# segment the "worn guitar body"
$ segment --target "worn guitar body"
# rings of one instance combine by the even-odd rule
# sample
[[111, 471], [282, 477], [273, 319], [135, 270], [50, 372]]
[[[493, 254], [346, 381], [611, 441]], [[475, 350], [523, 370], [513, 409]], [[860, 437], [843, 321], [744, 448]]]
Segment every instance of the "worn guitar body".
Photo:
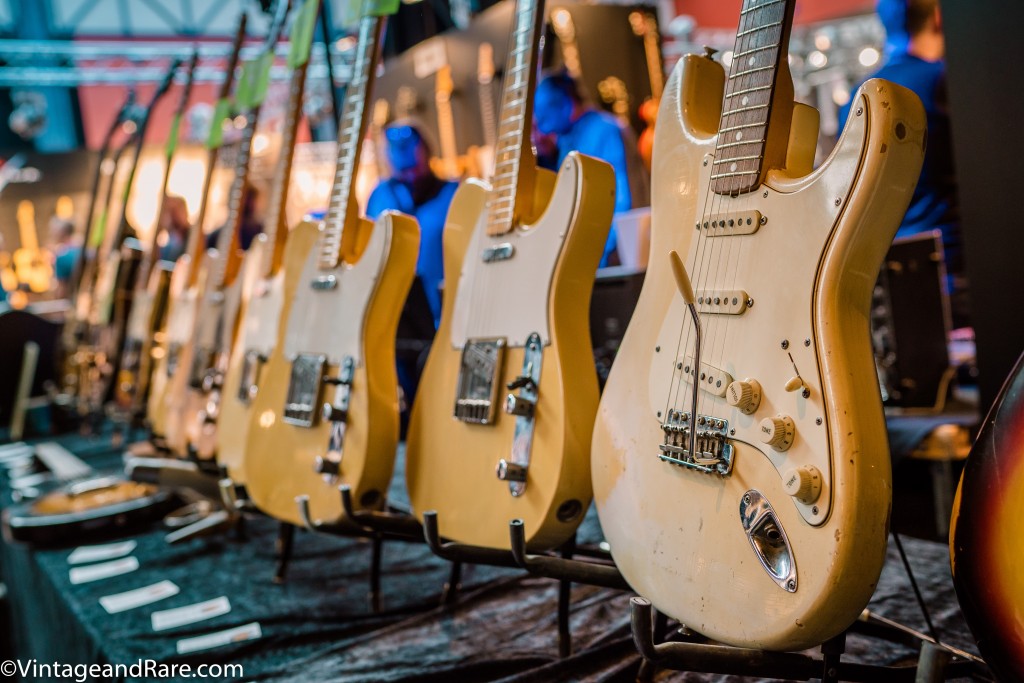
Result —
[[147, 414], [154, 435], [165, 439], [169, 433], [181, 434], [181, 403], [185, 394], [186, 373], [178, 372], [181, 367], [191, 367], [193, 346], [191, 340], [196, 317], [197, 301], [204, 287], [204, 277], [201, 270], [196, 285], [188, 287], [188, 277], [191, 264], [188, 255], [179, 258], [172, 273], [167, 320], [162, 349], [157, 355], [157, 362], [153, 372]]
[[[394, 348], [398, 319], [414, 275], [420, 235], [415, 219], [389, 211], [372, 223], [363, 219], [345, 229], [359, 229], [356, 240], [358, 256], [330, 271], [318, 270], [318, 249], [300, 253], [301, 241], [290, 242], [284, 263], [286, 292], [295, 292], [287, 320], [283, 320], [274, 349], [262, 371], [260, 387], [251, 407], [252, 418], [244, 453], [245, 487], [256, 506], [274, 517], [295, 524], [303, 524], [294, 498], [308, 494], [311, 518], [328, 524], [344, 518], [338, 485], [351, 485], [357, 507], [380, 508], [391, 479], [399, 432], [397, 379]], [[344, 386], [329, 383], [343, 374], [343, 363], [352, 361], [346, 422], [335, 423], [320, 414], [323, 403], [337, 404]], [[345, 423], [338, 474], [316, 471], [318, 457], [338, 464], [338, 452], [329, 455], [332, 431]], [[334, 277], [334, 287], [314, 288], [312, 283]], [[294, 367], [297, 392], [289, 396]], [[285, 415], [286, 404], [302, 413]], [[317, 359], [322, 359], [322, 367], [315, 368]]]
[[[251, 420], [253, 400], [266, 374], [265, 363], [269, 360], [277, 342], [281, 321], [288, 321], [299, 278], [294, 276], [288, 279], [283, 267], [271, 278], [258, 278], [262, 250], [271, 246], [262, 240], [251, 247], [243, 266], [243, 314], [223, 386], [218, 424], [227, 427], [216, 430], [216, 455], [218, 463], [227, 470], [229, 476], [237, 484], [245, 484], [244, 464], [246, 440]], [[317, 225], [310, 223], [300, 223], [288, 235], [285, 257], [286, 262], [302, 264], [316, 242], [318, 235]]]
[[[445, 288], [440, 326], [426, 364], [411, 417], [407, 448], [407, 483], [415, 514], [437, 509], [440, 534], [445, 537], [480, 546], [508, 548], [510, 519], [523, 518], [529, 546], [536, 548], [554, 547], [571, 537], [590, 502], [589, 445], [598, 396], [597, 381], [589, 340], [589, 302], [596, 269], [601, 256], [613, 210], [614, 180], [611, 168], [605, 163], [572, 152], [556, 176], [538, 170], [535, 207], [547, 207], [535, 222], [494, 238], [485, 233], [489, 186], [475, 179], [462, 184], [453, 199], [444, 232], [445, 273], [454, 286]], [[509, 483], [495, 476], [499, 460], [511, 460], [517, 417], [497, 409], [492, 424], [471, 424], [453, 417], [466, 340], [504, 339], [504, 361], [499, 360], [492, 401], [504, 402], [506, 384], [524, 373], [524, 348], [531, 334], [539, 334], [541, 359], [533, 438], [525, 489], [513, 497]], [[484, 264], [481, 255], [486, 248], [508, 243], [514, 246], [513, 258]]]
[[[593, 482], [600, 520], [618, 567], [631, 586], [667, 615], [716, 640], [747, 647], [784, 650], [812, 647], [839, 633], [855, 620], [872, 594], [884, 561], [891, 496], [889, 450], [867, 326], [870, 296], [879, 266], [911, 196], [923, 157], [925, 118], [919, 100], [908, 90], [880, 80], [869, 80], [854, 98], [850, 120], [833, 153], [812, 173], [807, 148], [813, 149], [817, 121], [805, 128], [795, 110], [787, 160], [805, 149], [803, 168], [774, 169], [757, 190], [731, 197], [709, 191], [722, 97], [723, 70], [708, 58], [688, 56], [675, 68], [660, 107], [654, 154], [651, 259], [639, 301], [606, 385], [593, 437]], [[703, 471], [683, 453], [682, 434], [692, 395], [693, 325], [669, 261], [673, 249], [685, 264], [702, 315], [703, 345], [700, 371], [698, 449], [731, 448], [732, 467]], [[726, 389], [733, 380], [749, 382], [743, 393], [746, 412], [727, 401]], [[697, 224], [727, 217], [720, 227]]]
[[1021, 543], [1024, 531], [1020, 508], [1024, 494], [1024, 364], [1019, 361], [1001, 391], [984, 423], [966, 463], [954, 503], [951, 526], [950, 547], [954, 584], [961, 607], [986, 663], [1000, 681], [1024, 681], [1024, 583], [1024, 554]]

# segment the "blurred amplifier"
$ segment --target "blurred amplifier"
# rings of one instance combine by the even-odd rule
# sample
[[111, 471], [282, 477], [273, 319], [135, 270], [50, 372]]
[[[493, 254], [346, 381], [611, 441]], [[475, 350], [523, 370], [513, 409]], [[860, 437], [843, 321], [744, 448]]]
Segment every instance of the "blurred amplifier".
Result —
[[645, 271], [623, 266], [598, 269], [591, 301], [590, 316], [590, 332], [600, 385], [602, 388], [639, 298]]

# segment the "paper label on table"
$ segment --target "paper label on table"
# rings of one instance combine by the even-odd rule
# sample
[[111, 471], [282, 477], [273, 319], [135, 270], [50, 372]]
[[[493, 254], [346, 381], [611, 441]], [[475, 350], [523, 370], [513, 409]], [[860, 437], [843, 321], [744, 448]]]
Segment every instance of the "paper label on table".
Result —
[[133, 556], [116, 560], [80, 567], [74, 567], [69, 570], [69, 579], [72, 584], [80, 584], [99, 580], [129, 573], [139, 568], [139, 561]]
[[129, 554], [135, 550], [137, 543], [135, 540], [99, 545], [77, 547], [67, 558], [68, 564], [82, 564], [115, 559]]
[[222, 596], [212, 600], [176, 608], [154, 612], [152, 616], [152, 624], [154, 631], [160, 631], [198, 622], [228, 613], [232, 610], [227, 596]]
[[184, 654], [250, 640], [261, 638], [262, 634], [259, 622], [253, 622], [248, 624], [227, 630], [180, 640], [176, 643], [177, 654]]
[[149, 586], [99, 598], [100, 605], [110, 614], [118, 613], [153, 603], [180, 593], [180, 588], [170, 580], [164, 580]]

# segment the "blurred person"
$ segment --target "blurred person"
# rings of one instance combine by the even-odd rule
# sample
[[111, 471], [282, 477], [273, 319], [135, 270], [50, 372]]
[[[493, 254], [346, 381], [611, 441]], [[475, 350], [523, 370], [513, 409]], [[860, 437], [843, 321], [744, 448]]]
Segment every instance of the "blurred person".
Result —
[[420, 228], [420, 241], [416, 272], [422, 283], [436, 326], [439, 322], [441, 309], [441, 287], [444, 281], [443, 260], [443, 230], [449, 206], [459, 183], [440, 179], [430, 168], [431, 149], [420, 123], [407, 119], [394, 122], [385, 128], [386, 156], [392, 172], [391, 177], [381, 180], [368, 198], [366, 214], [373, 221], [385, 210], [396, 210], [416, 218]]
[[80, 243], [75, 237], [75, 229], [72, 222], [54, 215], [49, 221], [48, 228], [49, 249], [53, 255], [53, 270], [56, 282], [55, 291], [57, 298], [66, 298], [70, 293], [71, 279], [82, 249]]
[[[896, 236], [904, 237], [934, 230], [941, 230], [947, 274], [947, 285], [951, 298], [954, 328], [967, 325], [967, 286], [960, 224], [958, 195], [947, 100], [946, 73], [944, 60], [945, 48], [942, 16], [938, 0], [878, 0], [878, 12], [890, 37], [906, 34], [905, 48], [899, 51], [900, 39], [895, 40], [896, 50], [872, 77], [886, 79], [912, 90], [921, 98], [927, 117], [927, 147], [921, 174], [908, 208]], [[839, 120], [846, 121], [853, 98], [841, 111]]]
[[169, 261], [175, 261], [184, 253], [187, 246], [190, 224], [187, 209], [187, 205], [183, 197], [175, 195], [168, 195], [164, 200], [161, 214], [156, 228], [159, 232], [158, 242], [159, 246], [159, 259]]
[[[542, 136], [553, 136], [557, 150], [554, 168], [558, 168], [570, 151], [574, 151], [603, 160], [612, 165], [615, 175], [615, 213], [623, 212], [645, 204], [646, 198], [639, 196], [638, 188], [644, 187], [643, 178], [644, 171], [632, 143], [633, 154], [629, 148], [633, 131], [626, 130], [615, 116], [586, 104], [576, 80], [564, 72], [556, 72], [544, 76], [537, 86], [534, 97], [534, 119], [537, 131]], [[616, 245], [616, 233], [611, 229], [601, 265], [607, 265]]]
[[[247, 251], [255, 238], [263, 232], [263, 224], [258, 219], [258, 210], [260, 195], [259, 190], [251, 184], [246, 184], [243, 190], [243, 196], [241, 202], [241, 223], [239, 227], [239, 245], [241, 249]], [[223, 225], [210, 232], [206, 237], [206, 249], [215, 248]]]

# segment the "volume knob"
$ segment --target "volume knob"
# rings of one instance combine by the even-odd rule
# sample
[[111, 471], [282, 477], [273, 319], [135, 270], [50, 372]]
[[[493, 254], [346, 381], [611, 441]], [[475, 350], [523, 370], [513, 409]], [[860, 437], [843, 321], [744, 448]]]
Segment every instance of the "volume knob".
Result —
[[792, 444], [795, 434], [795, 424], [790, 416], [778, 415], [774, 417], [764, 419], [760, 422], [758, 431], [761, 441], [767, 444], [774, 450], [781, 452], [788, 450]]
[[809, 466], [791, 468], [783, 474], [783, 484], [785, 492], [799, 501], [808, 505], [813, 504], [820, 496], [822, 483], [820, 471], [815, 467]]
[[759, 406], [761, 399], [761, 385], [755, 380], [747, 378], [743, 381], [734, 381], [727, 386], [726, 397], [729, 404], [735, 407], [743, 413], [750, 414], [756, 411]]

